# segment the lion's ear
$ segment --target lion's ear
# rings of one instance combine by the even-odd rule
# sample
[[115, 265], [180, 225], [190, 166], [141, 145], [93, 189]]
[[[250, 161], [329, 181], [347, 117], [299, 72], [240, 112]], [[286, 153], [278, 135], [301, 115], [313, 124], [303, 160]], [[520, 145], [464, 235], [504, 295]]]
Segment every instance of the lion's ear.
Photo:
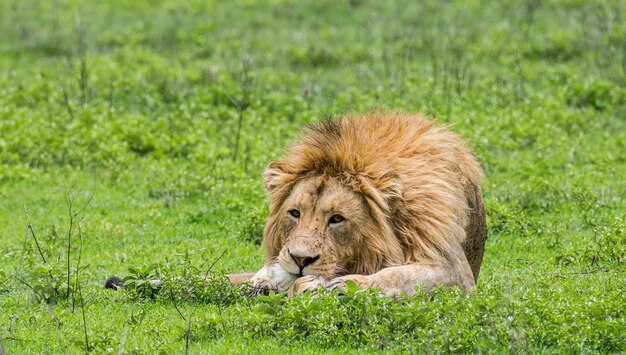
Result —
[[269, 164], [265, 170], [263, 175], [265, 187], [268, 192], [274, 191], [277, 187], [284, 186], [286, 182], [290, 179], [291, 174], [287, 173], [285, 169], [285, 163], [280, 161], [276, 161]]
[[381, 192], [383, 198], [389, 205], [393, 205], [397, 202], [403, 200], [404, 188], [404, 182], [398, 174], [393, 173], [389, 173], [384, 175], [380, 178], [375, 180], [375, 185], [377, 189]]
[[362, 177], [360, 186], [362, 193], [382, 211], [385, 213], [389, 213], [395, 209], [403, 200], [404, 184], [400, 176], [396, 174], [389, 173], [374, 179]]

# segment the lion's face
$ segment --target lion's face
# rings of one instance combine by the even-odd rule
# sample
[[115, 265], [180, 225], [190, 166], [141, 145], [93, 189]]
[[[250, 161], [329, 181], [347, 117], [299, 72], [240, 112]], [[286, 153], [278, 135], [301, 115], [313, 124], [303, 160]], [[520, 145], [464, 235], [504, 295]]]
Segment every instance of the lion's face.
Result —
[[355, 260], [356, 246], [364, 242], [361, 230], [372, 223], [364, 198], [359, 194], [350, 190], [333, 178], [323, 178], [318, 176], [304, 179], [295, 184], [291, 192], [280, 208], [276, 217], [282, 219], [282, 245], [278, 257], [278, 263], [282, 269], [295, 277], [313, 275], [329, 279], [344, 273], [350, 260]]

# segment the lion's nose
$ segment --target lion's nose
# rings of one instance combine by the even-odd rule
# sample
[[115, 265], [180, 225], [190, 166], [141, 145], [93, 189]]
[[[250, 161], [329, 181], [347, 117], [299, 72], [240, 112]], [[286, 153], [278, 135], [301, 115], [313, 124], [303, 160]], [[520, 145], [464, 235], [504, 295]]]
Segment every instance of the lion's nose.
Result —
[[289, 254], [295, 262], [298, 267], [299, 267], [301, 272], [306, 266], [307, 266], [312, 264], [318, 260], [320, 256], [321, 255], [312, 256], [314, 257], [306, 256], [302, 256], [296, 255], [292, 253], [289, 250]]

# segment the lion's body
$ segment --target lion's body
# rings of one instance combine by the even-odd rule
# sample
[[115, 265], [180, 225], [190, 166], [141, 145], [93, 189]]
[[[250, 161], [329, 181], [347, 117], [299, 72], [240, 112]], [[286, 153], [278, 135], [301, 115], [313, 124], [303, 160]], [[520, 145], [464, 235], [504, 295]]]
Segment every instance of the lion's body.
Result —
[[485, 216], [480, 187], [482, 175], [479, 165], [468, 147], [458, 136], [420, 116], [397, 113], [376, 113], [330, 121], [307, 129], [302, 137], [280, 161], [270, 164], [264, 175], [271, 207], [264, 235], [266, 266], [251, 279], [257, 286], [282, 290], [289, 287], [294, 294], [319, 285], [340, 286], [347, 279], [353, 279], [365, 286], [379, 287], [387, 294], [408, 292], [419, 285], [429, 288], [441, 284], [455, 284], [465, 289], [470, 288], [478, 278], [486, 236]]

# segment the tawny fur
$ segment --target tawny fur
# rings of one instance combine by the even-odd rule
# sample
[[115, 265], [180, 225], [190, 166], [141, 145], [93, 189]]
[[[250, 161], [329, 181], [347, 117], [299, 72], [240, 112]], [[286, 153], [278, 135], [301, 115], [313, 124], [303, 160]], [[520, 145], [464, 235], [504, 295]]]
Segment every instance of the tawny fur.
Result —
[[[351, 199], [354, 210], [361, 209], [358, 200], [362, 201], [363, 209], [368, 217], [352, 225], [351, 232], [358, 235], [351, 244], [343, 245], [333, 242], [331, 246], [305, 246], [308, 250], [315, 247], [325, 257], [316, 263], [335, 265], [332, 275], [320, 270], [318, 274], [327, 282], [334, 277], [345, 275], [371, 275], [390, 267], [414, 264], [427, 267], [464, 269], [469, 263], [471, 280], [458, 281], [456, 274], [449, 277], [451, 284], [460, 283], [463, 288], [471, 287], [478, 278], [486, 237], [485, 218], [480, 186], [483, 176], [479, 165], [469, 148], [458, 136], [445, 128], [434, 125], [424, 117], [397, 112], [389, 113], [380, 112], [361, 116], [355, 115], [309, 127], [282, 159], [269, 165], [264, 176], [270, 204], [269, 218], [264, 233], [264, 242], [266, 266], [253, 281], [261, 287], [271, 287], [271, 266], [284, 260], [290, 261], [284, 246], [298, 238], [299, 243], [310, 243], [302, 236], [292, 236], [293, 230], [286, 215], [285, 202], [296, 203], [294, 194], [326, 189], [341, 190], [337, 198]], [[314, 225], [301, 234], [314, 234], [325, 227]], [[349, 254], [349, 259], [340, 264], [337, 259]], [[328, 236], [322, 236], [316, 240], [326, 243]], [[308, 278], [316, 277], [316, 272], [311, 271]], [[381, 287], [381, 280], [370, 283]], [[315, 270], [314, 263], [309, 269]]]

